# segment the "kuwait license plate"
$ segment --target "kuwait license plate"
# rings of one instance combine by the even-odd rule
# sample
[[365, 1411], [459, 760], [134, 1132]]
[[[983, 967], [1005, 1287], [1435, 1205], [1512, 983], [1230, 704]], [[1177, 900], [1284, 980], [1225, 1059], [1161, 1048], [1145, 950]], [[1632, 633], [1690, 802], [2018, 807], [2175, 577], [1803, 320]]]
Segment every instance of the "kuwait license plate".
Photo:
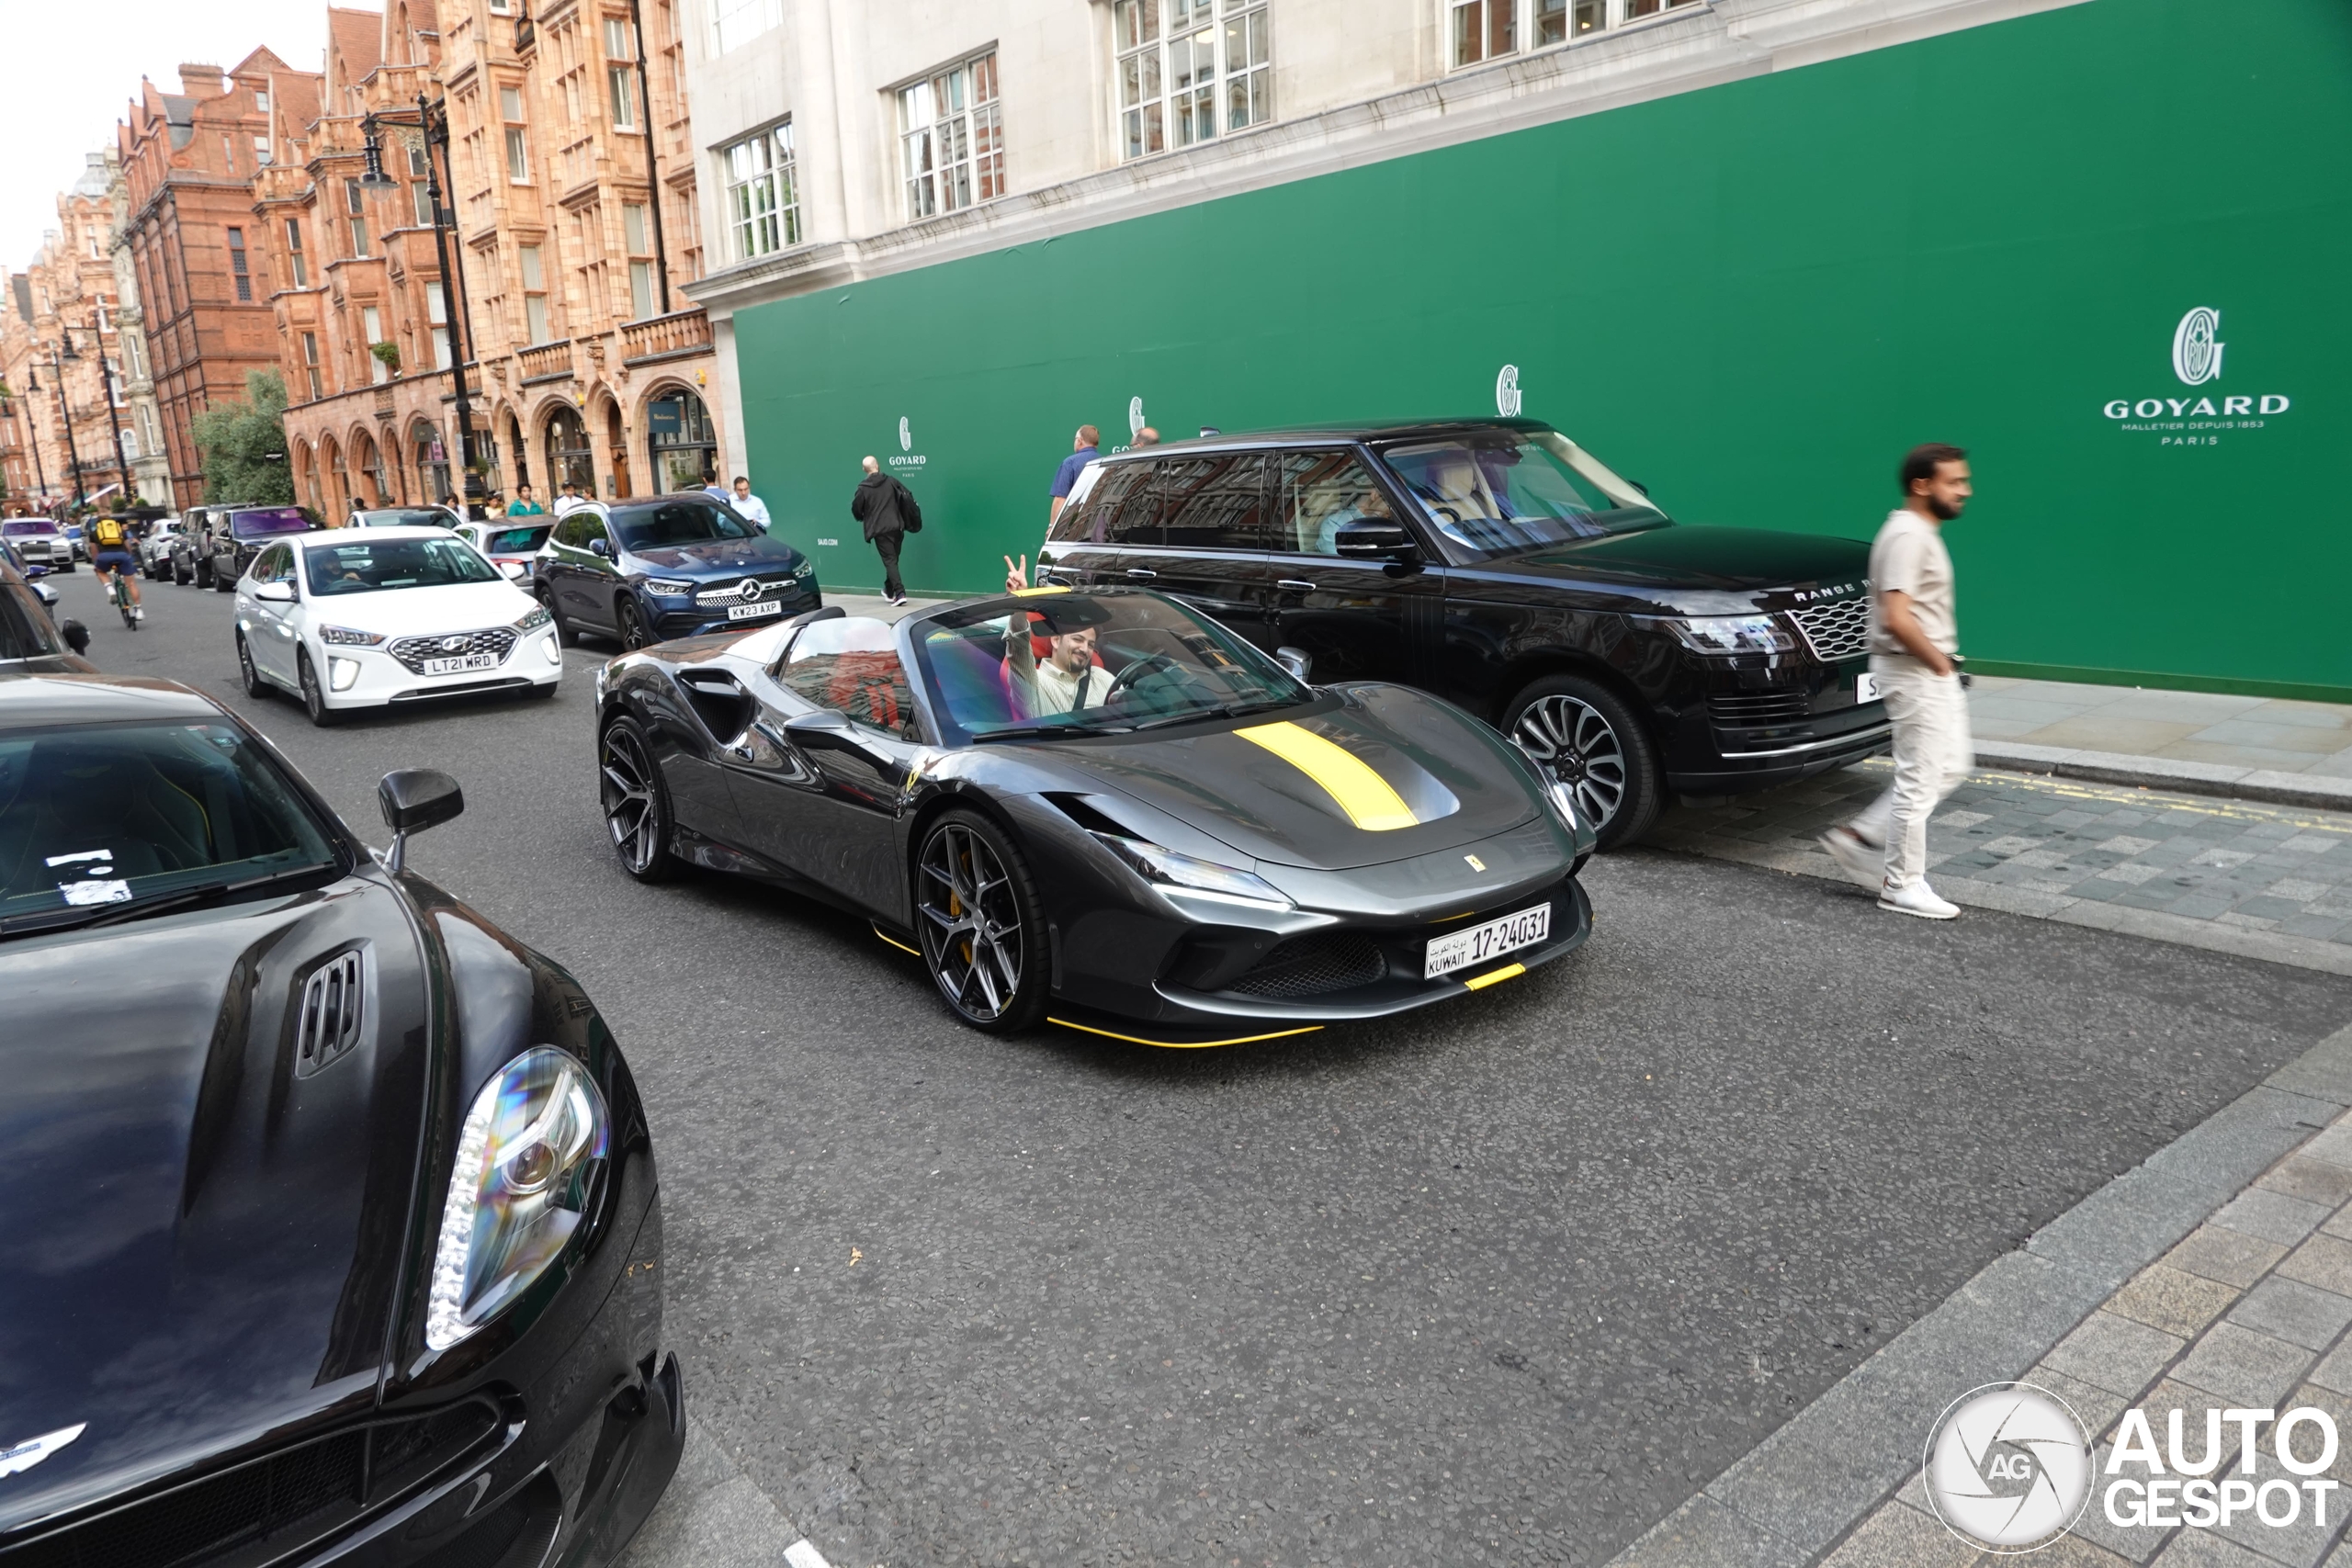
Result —
[[432, 676], [465, 671], [494, 669], [500, 661], [497, 656], [490, 653], [480, 653], [465, 656], [428, 659], [424, 661], [424, 673]]
[[1431, 939], [1426, 948], [1424, 978], [1432, 978], [1538, 942], [1548, 938], [1552, 908], [1547, 902], [1464, 931]]
[[1858, 705], [1879, 700], [1881, 695], [1875, 675], [1866, 671], [1857, 675], [1856, 701]]
[[773, 600], [730, 606], [728, 612], [729, 620], [746, 620], [781, 614], [782, 605], [780, 602]]

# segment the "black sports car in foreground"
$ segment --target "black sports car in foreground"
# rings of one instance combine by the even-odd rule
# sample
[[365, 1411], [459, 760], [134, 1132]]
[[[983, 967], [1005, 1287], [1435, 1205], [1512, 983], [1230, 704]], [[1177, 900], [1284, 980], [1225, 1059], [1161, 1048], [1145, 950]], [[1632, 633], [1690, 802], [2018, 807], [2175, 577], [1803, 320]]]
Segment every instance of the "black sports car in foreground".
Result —
[[1416, 1008], [1508, 979], [1582, 942], [1590, 908], [1574, 874], [1593, 843], [1569, 795], [1502, 736], [1441, 700], [1384, 683], [1311, 688], [1225, 628], [1158, 592], [1045, 589], [951, 605], [891, 625], [822, 611], [748, 635], [691, 638], [621, 656], [599, 673], [598, 739], [604, 811], [623, 865], [642, 881], [668, 876], [684, 862], [771, 879], [857, 912], [889, 943], [922, 955], [951, 1009], [974, 1027], [1002, 1032], [1049, 1021], [1150, 1044], [1234, 1044]]
[[463, 799], [447, 776], [416, 770], [387, 775], [379, 794], [394, 845], [380, 864], [261, 739], [202, 694], [170, 682], [73, 674], [0, 675], [0, 1229], [10, 1249], [0, 1289], [0, 1563], [8, 1568], [252, 1568], [259, 1563], [510, 1567], [608, 1563], [637, 1529], [675, 1469], [684, 1431], [677, 1361], [662, 1349], [661, 1225], [650, 1138], [628, 1069], [594, 1005], [571, 976], [400, 864], [405, 835], [456, 816]]

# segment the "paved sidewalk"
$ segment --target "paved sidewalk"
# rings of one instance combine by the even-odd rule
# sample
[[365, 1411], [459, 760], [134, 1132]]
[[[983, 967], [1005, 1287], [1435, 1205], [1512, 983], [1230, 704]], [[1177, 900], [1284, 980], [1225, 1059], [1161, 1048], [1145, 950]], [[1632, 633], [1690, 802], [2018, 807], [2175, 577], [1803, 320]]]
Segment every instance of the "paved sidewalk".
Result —
[[[1929, 880], [1955, 903], [2053, 919], [2352, 976], [2352, 815], [1979, 769], [1929, 823]], [[1824, 878], [1862, 898], [1871, 892], [1850, 883], [1815, 841], [1827, 827], [1851, 817], [1892, 779], [1891, 762], [1874, 759], [1779, 791], [1668, 810], [1648, 841], [1663, 847]]]
[[[1820, 1397], [1615, 1559], [1613, 1568], [1951, 1568], [2005, 1561], [1954, 1538], [1931, 1514], [1918, 1481], [1926, 1438], [1947, 1404], [1984, 1383], [2018, 1380], [2042, 1385], [2073, 1406], [2098, 1445], [2091, 1498], [2073, 1535], [2032, 1558], [2051, 1568], [2300, 1568], [2352, 1565], [2352, 1546], [2338, 1547], [2352, 1490], [2335, 1492], [2324, 1526], [2268, 1528], [2241, 1514], [2227, 1529], [2112, 1524], [2105, 1515], [2105, 1463], [2121, 1416], [2141, 1406], [2164, 1453], [2172, 1410], [2184, 1411], [2188, 1454], [2202, 1452], [2208, 1410], [2324, 1410], [2348, 1439], [2352, 1432], [2352, 1029], [2344, 1030], [2040, 1231]], [[2256, 1485], [2287, 1477], [2273, 1457], [2273, 1422], [2259, 1423]], [[2322, 1475], [2352, 1483], [2352, 1440]], [[2297, 1441], [2299, 1458], [2316, 1460], [2315, 1442]]]

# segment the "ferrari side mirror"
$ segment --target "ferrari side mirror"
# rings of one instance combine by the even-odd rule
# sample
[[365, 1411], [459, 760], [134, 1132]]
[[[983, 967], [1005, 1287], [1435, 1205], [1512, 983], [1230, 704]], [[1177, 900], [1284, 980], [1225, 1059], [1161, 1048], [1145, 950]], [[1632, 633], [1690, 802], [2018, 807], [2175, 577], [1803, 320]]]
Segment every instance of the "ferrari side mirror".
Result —
[[449, 774], [431, 769], [404, 769], [387, 773], [379, 784], [379, 804], [385, 822], [394, 832], [394, 841], [384, 862], [386, 869], [396, 874], [403, 868], [406, 836], [443, 823], [461, 814], [465, 806], [460, 786]]

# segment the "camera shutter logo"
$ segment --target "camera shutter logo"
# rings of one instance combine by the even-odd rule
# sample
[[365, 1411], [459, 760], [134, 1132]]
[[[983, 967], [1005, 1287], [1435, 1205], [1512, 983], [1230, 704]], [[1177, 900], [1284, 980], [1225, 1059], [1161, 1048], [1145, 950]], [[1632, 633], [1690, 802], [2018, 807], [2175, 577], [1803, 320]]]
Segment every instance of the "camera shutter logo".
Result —
[[911, 448], [911, 439], [910, 421], [903, 415], [899, 422], [899, 437], [902, 452], [909, 452]]
[[2178, 379], [2185, 385], [2194, 386], [2215, 380], [2222, 377], [2224, 344], [2218, 340], [2219, 312], [2211, 308], [2199, 306], [2188, 310], [2177, 324], [2172, 345], [2172, 363]]
[[2087, 1435], [2070, 1406], [2050, 1392], [2024, 1382], [1986, 1384], [1963, 1395], [1946, 1409], [1928, 1438], [1923, 1472], [1924, 1489], [1939, 1517], [1953, 1533], [1974, 1545], [2002, 1554], [2030, 1552], [2050, 1544], [2069, 1531], [2089, 1499], [2093, 1461]]
[[1142, 397], [1137, 396], [1131, 399], [1128, 412], [1128, 422], [1131, 436], [1139, 436], [1146, 424]]
[[1522, 398], [1519, 383], [1519, 367], [1507, 364], [1501, 367], [1497, 377], [1495, 392], [1498, 413], [1500, 417], [1519, 417], [1522, 408]]

